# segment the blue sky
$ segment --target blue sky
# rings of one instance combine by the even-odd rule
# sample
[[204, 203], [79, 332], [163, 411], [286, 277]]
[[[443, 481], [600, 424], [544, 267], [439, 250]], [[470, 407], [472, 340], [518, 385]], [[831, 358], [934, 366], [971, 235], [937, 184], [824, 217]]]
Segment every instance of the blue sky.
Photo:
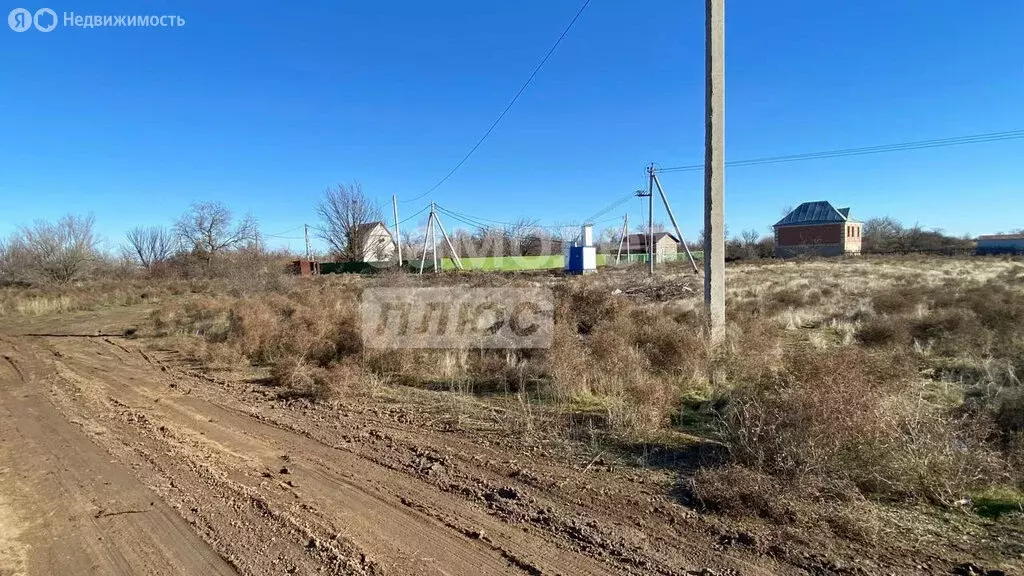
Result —
[[[169, 223], [195, 201], [220, 200], [239, 213], [250, 211], [270, 235], [316, 221], [314, 206], [326, 186], [355, 179], [390, 212], [390, 194], [413, 199], [447, 173], [496, 117], [579, 8], [579, 0], [438, 1], [206, 2], [180, 0], [139, 3], [108, 1], [46, 4], [60, 14], [178, 14], [187, 22], [180, 28], [66, 28], [18, 33], [0, 26], [0, 236], [35, 218], [93, 212], [100, 232], [114, 243], [132, 225]], [[727, 160], [1024, 129], [1024, 3], [1017, 0], [866, 0], [855, 2], [729, 0], [727, 7]], [[699, 163], [703, 153], [703, 3], [695, 0], [594, 1], [520, 100], [478, 152], [431, 197], [456, 211], [501, 221], [524, 215], [549, 223], [578, 221], [645, 183], [645, 164], [669, 166]], [[854, 217], [888, 216], [957, 234], [979, 234], [1024, 227], [1024, 139], [975, 145], [732, 169], [726, 175], [727, 224], [733, 234], [750, 227], [766, 233], [785, 206], [822, 198], [852, 208]], [[693, 238], [702, 224], [702, 175], [697, 172], [662, 176], [685, 234]], [[640, 219], [639, 199], [608, 215]], [[426, 204], [426, 199], [400, 205], [407, 216]], [[0, 6], [3, 16], [15, 7], [42, 8], [19, 1]], [[298, 250], [302, 241], [275, 240]]]

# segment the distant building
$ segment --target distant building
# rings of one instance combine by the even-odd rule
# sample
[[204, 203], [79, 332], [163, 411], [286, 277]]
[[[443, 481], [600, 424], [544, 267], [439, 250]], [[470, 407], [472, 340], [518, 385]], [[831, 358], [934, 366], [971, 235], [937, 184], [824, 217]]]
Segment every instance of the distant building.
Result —
[[292, 261], [292, 273], [304, 276], [310, 276], [320, 274], [320, 263], [313, 261], [302, 259]]
[[1006, 254], [1024, 255], [1024, 233], [1012, 234], [985, 235], [977, 237], [976, 252], [979, 255]]
[[774, 225], [775, 239], [775, 257], [788, 258], [800, 256], [837, 256], [851, 254], [859, 254], [861, 250], [861, 233], [862, 223], [849, 217], [850, 208], [835, 209], [828, 201], [804, 202]]
[[388, 228], [381, 221], [358, 224], [353, 230], [350, 241], [356, 243], [360, 260], [366, 262], [382, 262], [391, 260], [396, 250], [396, 242]]
[[[666, 232], [654, 232], [655, 262], [671, 261], [675, 259], [677, 255], [679, 246], [679, 241], [673, 234]], [[622, 250], [623, 255], [627, 254], [645, 254], [649, 253], [648, 247], [649, 243], [649, 234], [632, 234], [626, 237], [626, 242]]]

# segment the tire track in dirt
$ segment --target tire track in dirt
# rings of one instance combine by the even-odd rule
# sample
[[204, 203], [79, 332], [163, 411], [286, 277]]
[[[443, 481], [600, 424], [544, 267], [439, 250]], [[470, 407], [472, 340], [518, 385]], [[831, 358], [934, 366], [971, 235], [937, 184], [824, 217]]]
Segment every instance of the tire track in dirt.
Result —
[[[235, 570], [193, 532], [181, 518], [134, 478], [129, 470], [110, 461], [109, 455], [63, 418], [46, 396], [43, 381], [51, 372], [28, 354], [3, 354], [10, 368], [0, 372], [0, 514], [4, 525], [3, 555], [15, 574], [65, 574], [91, 572], [110, 574], [234, 574]], [[136, 514], [103, 515], [103, 511], [140, 510]]]
[[[696, 515], [666, 501], [664, 497], [621, 494], [623, 504], [640, 515], [630, 518], [613, 505], [606, 510], [597, 500], [588, 507], [576, 498], [587, 496], [566, 491], [561, 497], [528, 471], [518, 466], [497, 475], [481, 468], [481, 446], [472, 444], [473, 437], [445, 436], [443, 446], [431, 451], [429, 431], [408, 426], [396, 428], [390, 421], [341, 418], [332, 425], [320, 417], [331, 413], [320, 408], [254, 410], [251, 395], [243, 393], [233, 383], [191, 370], [185, 371], [197, 384], [191, 389], [213, 404], [248, 418], [254, 418], [313, 440], [335, 450], [345, 451], [415, 480], [414, 486], [429, 485], [496, 519], [506, 528], [526, 532], [554, 543], [559, 550], [596, 559], [618, 571], [639, 574], [677, 575], [702, 572], [712, 565], [717, 574], [770, 574], [787, 572], [781, 565], [770, 570], [750, 559], [749, 551], [732, 551], [718, 544], [723, 534], [700, 521]], [[481, 531], [441, 510], [407, 498], [402, 502], [477, 540]], [[660, 516], [663, 522], [662, 529], [640, 529]], [[518, 559], [513, 551], [503, 549], [502, 554], [515, 564]], [[162, 362], [173, 372], [181, 372], [172, 363]]]
[[[426, 484], [308, 438], [224, 408], [193, 395], [172, 392], [165, 381], [167, 377], [118, 345], [119, 372], [107, 373], [109, 348], [100, 351], [98, 344], [87, 339], [67, 339], [59, 342], [62, 380], [71, 381], [86, 396], [106, 404], [108, 415], [121, 411], [123, 419], [147, 435], [163, 430], [161, 438], [220, 476], [258, 493], [273, 511], [286, 510], [288, 502], [298, 500], [305, 517], [313, 517], [326, 528], [346, 533], [346, 540], [380, 571], [408, 574], [516, 574], [540, 572], [555, 574], [612, 574], [618, 572], [606, 563], [568, 552], [543, 538], [530, 536]], [[473, 538], [402, 502], [402, 498], [429, 502], [433, 508], [453, 511], [463, 524], [480, 527], [490, 541]], [[329, 536], [323, 533], [312, 541], [314, 547]], [[288, 464], [279, 467], [283, 454], [289, 455]]]

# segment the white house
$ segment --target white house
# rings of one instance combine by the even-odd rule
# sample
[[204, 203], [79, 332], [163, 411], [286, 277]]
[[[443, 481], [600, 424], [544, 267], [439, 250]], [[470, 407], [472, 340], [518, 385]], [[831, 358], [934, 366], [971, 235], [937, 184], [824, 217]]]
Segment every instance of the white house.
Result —
[[379, 262], [392, 260], [396, 251], [396, 243], [392, 234], [381, 221], [358, 224], [353, 230], [351, 241], [356, 243], [361, 260], [367, 262]]

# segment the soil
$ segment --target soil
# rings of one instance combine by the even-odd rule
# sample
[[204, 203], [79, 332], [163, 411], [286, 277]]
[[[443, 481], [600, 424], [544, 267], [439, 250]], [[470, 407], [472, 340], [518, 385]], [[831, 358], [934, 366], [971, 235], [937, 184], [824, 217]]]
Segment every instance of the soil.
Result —
[[808, 530], [785, 530], [698, 513], [680, 495], [691, 453], [653, 445], [597, 442], [592, 421], [573, 422], [570, 437], [550, 435], [545, 418], [561, 418], [521, 400], [484, 398], [462, 393], [389, 386], [354, 391], [329, 405], [280, 398], [276, 390], [246, 372], [212, 373], [193, 365], [174, 350], [157, 350], [148, 339], [124, 337], [126, 328], [142, 325], [146, 309], [131, 308], [42, 319], [6, 319], [0, 330], [0, 574], [325, 574], [570, 575], [951, 574], [964, 569], [1010, 573], [1021, 559], [1019, 533], [971, 523], [962, 540], [908, 535], [895, 513], [885, 539], [858, 543]]

